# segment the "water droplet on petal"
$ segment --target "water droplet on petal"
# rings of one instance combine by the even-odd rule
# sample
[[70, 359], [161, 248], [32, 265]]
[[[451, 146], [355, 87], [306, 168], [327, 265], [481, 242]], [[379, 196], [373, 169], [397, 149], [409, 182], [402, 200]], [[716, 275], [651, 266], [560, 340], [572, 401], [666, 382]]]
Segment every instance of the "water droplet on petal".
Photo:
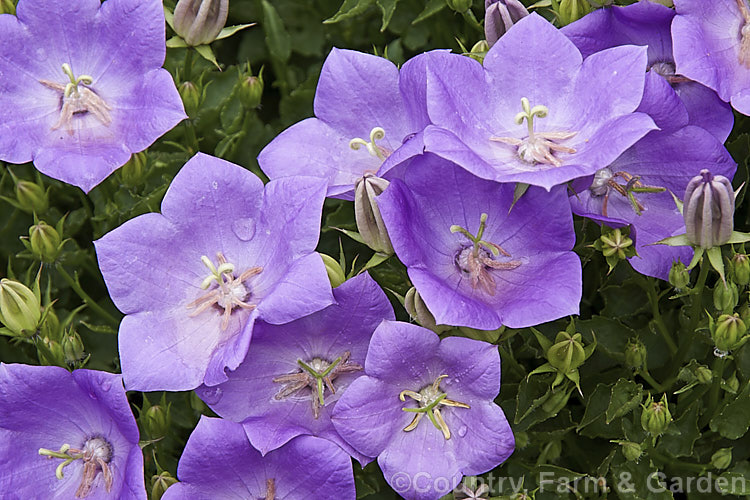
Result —
[[232, 230], [237, 237], [238, 238], [243, 241], [248, 241], [253, 238], [255, 231], [255, 223], [253, 219], [247, 218], [240, 218], [232, 221]]
[[467, 433], [468, 429], [466, 425], [462, 425], [458, 430], [457, 432], [459, 436], [460, 437], [464, 437]]
[[208, 405], [213, 405], [218, 403], [221, 399], [223, 395], [223, 390], [218, 387], [210, 387], [202, 389], [198, 393], [199, 397]]

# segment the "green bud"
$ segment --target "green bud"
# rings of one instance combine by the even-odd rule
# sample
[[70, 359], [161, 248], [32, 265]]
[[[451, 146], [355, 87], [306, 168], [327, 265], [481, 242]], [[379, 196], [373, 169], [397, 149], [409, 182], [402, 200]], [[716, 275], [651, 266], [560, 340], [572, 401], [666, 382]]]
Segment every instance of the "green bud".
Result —
[[690, 277], [685, 265], [679, 261], [675, 261], [672, 266], [669, 273], [669, 282], [676, 290], [681, 291], [687, 289], [690, 281]]
[[732, 311], [739, 301], [739, 294], [737, 286], [731, 282], [722, 283], [720, 280], [715, 286], [713, 292], [713, 301], [715, 308], [719, 311], [727, 313]]
[[119, 169], [119, 174], [123, 184], [129, 187], [135, 187], [140, 185], [146, 174], [146, 168], [148, 161], [145, 151], [132, 154], [130, 159], [124, 166]]
[[326, 254], [320, 253], [326, 269], [332, 287], [337, 287], [347, 280], [344, 271], [341, 267], [338, 261]]
[[473, 45], [468, 55], [479, 62], [482, 63], [489, 49], [489, 43], [485, 40], [481, 40]]
[[193, 82], [185, 81], [179, 85], [178, 90], [183, 102], [186, 112], [190, 118], [195, 118], [202, 102], [202, 92]]
[[15, 188], [15, 192], [19, 207], [27, 213], [43, 214], [47, 212], [49, 205], [48, 197], [43, 187], [33, 182], [27, 181], [17, 181]]
[[711, 463], [714, 468], [719, 469], [725, 469], [729, 467], [732, 461], [732, 448], [721, 448], [714, 453], [711, 458]]
[[429, 329], [439, 334], [449, 330], [451, 326], [441, 325], [437, 325], [434, 317], [427, 307], [416, 288], [412, 287], [406, 293], [404, 302], [404, 306], [411, 318], [421, 326]]
[[446, 0], [447, 5], [454, 11], [459, 13], [463, 13], [467, 11], [472, 6], [473, 2], [472, 0]]
[[514, 433], [516, 449], [522, 449], [529, 445], [530, 439], [528, 433], [522, 431], [518, 431]]
[[629, 367], [635, 370], [639, 370], [646, 367], [647, 353], [645, 345], [637, 338], [631, 338], [629, 341], [625, 349], [625, 364]]
[[621, 450], [626, 459], [630, 461], [638, 462], [643, 453], [642, 449], [640, 444], [633, 442], [627, 441], [618, 442], [621, 446]]
[[728, 352], [740, 346], [740, 343], [747, 330], [746, 325], [736, 312], [734, 315], [723, 314], [717, 320], [712, 331], [712, 335], [716, 348], [722, 351]]
[[40, 220], [36, 225], [31, 226], [29, 230], [29, 241], [32, 254], [39, 260], [50, 263], [55, 261], [59, 255], [62, 247], [62, 238], [55, 228]]
[[47, 306], [47, 310], [44, 319], [40, 328], [40, 333], [43, 338], [58, 341], [62, 340], [62, 329], [57, 315], [51, 306]]
[[731, 377], [724, 381], [728, 389], [730, 389], [733, 394], [736, 394], [739, 389], [740, 384], [738, 379], [736, 373], [733, 373]]
[[672, 420], [672, 416], [669, 410], [666, 395], [663, 395], [661, 401], [655, 403], [650, 395], [645, 405], [643, 405], [643, 411], [641, 417], [641, 424], [643, 429], [655, 437], [664, 433], [668, 427]]
[[735, 254], [731, 261], [731, 269], [734, 283], [740, 286], [747, 286], [750, 282], [750, 257], [745, 254]]
[[83, 361], [86, 357], [83, 343], [79, 335], [74, 331], [72, 330], [63, 337], [62, 345], [65, 363], [70, 366], [73, 366]]
[[547, 350], [546, 357], [550, 364], [562, 373], [568, 373], [576, 369], [584, 363], [586, 357], [581, 340], [582, 338], [580, 333], [575, 333], [572, 337], [568, 332], [562, 331], [557, 334], [554, 344]]
[[170, 486], [178, 482], [169, 472], [165, 471], [151, 477], [151, 500], [159, 500]]
[[702, 384], [707, 384], [711, 382], [713, 378], [713, 373], [711, 369], [704, 365], [700, 365], [695, 371], [695, 375], [698, 382]]
[[154, 405], [149, 407], [144, 416], [144, 427], [149, 436], [153, 439], [158, 439], [166, 436], [170, 426], [170, 419], [171, 421], [169, 405], [165, 408], [160, 405]]
[[568, 401], [571, 392], [560, 387], [557, 388], [559, 389], [550, 391], [547, 398], [542, 405], [542, 409], [549, 415], [556, 415], [564, 408]]
[[41, 342], [36, 344], [38, 353], [43, 365], [65, 366], [65, 357], [62, 346], [59, 342], [47, 338], [43, 338]]
[[553, 10], [557, 16], [558, 19], [561, 26], [565, 26], [582, 18], [591, 11], [591, 7], [587, 0], [560, 0], [557, 2], [553, 2]]
[[247, 110], [257, 109], [261, 102], [264, 89], [263, 69], [259, 72], [258, 76], [254, 76], [250, 73], [249, 68], [246, 74], [241, 74], [238, 84], [238, 93], [241, 104]]
[[19, 282], [3, 278], [0, 282], [0, 321], [16, 336], [29, 337], [35, 334], [41, 318], [41, 307], [40, 298], [26, 286]]
[[0, 0], [0, 14], [5, 14], [16, 15], [16, 1], [12, 0]]

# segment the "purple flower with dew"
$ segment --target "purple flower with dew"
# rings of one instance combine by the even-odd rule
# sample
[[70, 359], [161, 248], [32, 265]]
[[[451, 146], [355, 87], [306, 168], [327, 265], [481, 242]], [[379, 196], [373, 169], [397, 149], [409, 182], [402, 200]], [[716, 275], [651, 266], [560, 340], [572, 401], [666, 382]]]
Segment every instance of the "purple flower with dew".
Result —
[[114, 303], [126, 315], [119, 329], [119, 350], [125, 384], [129, 390], [190, 390], [202, 384], [215, 385], [227, 380], [226, 369], [234, 370], [245, 359], [256, 318], [274, 324], [285, 323], [331, 305], [333, 298], [322, 258], [314, 250], [318, 241], [325, 182], [312, 177], [297, 177], [273, 181], [265, 186], [254, 174], [234, 164], [199, 153], [187, 163], [174, 179], [162, 202], [161, 213], [149, 213], [132, 219], [95, 242], [99, 265]]
[[[733, 127], [734, 117], [730, 106], [723, 102], [714, 91], [677, 73], [672, 49], [671, 24], [675, 14], [673, 9], [650, 2], [639, 2], [632, 5], [595, 10], [580, 20], [562, 28], [562, 32], [578, 47], [584, 58], [596, 52], [617, 46], [631, 44], [648, 46], [648, 72], [661, 76], [667, 83], [647, 77], [644, 93], [644, 99], [638, 110], [649, 113], [661, 129], [678, 125], [684, 113], [689, 115], [689, 124], [705, 128], [721, 141], [725, 141]], [[649, 93], [660, 93], [662, 86], [677, 94], [686, 110], [674, 109], [662, 117], [647, 105], [650, 101]]]
[[430, 330], [406, 323], [385, 321], [375, 330], [365, 361], [365, 375], [354, 381], [337, 403], [332, 419], [337, 430], [356, 449], [365, 455], [376, 457], [386, 480], [399, 494], [408, 499], [437, 499], [451, 491], [464, 475], [476, 475], [492, 469], [507, 459], [513, 451], [515, 444], [513, 435], [502, 409], [493, 403], [500, 390], [500, 358], [496, 347], [484, 342], [458, 337], [449, 337], [442, 340]]
[[143, 458], [139, 442], [139, 433], [119, 375], [84, 369], [69, 372], [61, 367], [0, 364], [0, 470], [0, 489], [2, 497], [10, 500], [35, 498], [54, 499], [146, 499], [143, 471]]
[[646, 48], [630, 46], [617, 47], [599, 52], [582, 61], [581, 53], [563, 34], [537, 14], [530, 14], [517, 22], [488, 52], [483, 65], [472, 59], [461, 55], [437, 52], [427, 53], [427, 109], [434, 126], [427, 126], [424, 132], [424, 144], [427, 150], [455, 162], [480, 177], [503, 182], [521, 182], [549, 188], [578, 177], [592, 174], [603, 164], [608, 164], [655, 126], [649, 115], [635, 112], [643, 95], [646, 64]]
[[323, 65], [314, 100], [315, 118], [308, 118], [285, 130], [263, 149], [258, 158], [261, 168], [272, 179], [292, 175], [309, 175], [326, 179], [328, 183], [328, 196], [350, 200], [354, 199], [355, 182], [366, 173], [377, 173], [385, 159], [415, 133], [421, 131], [428, 122], [424, 100], [425, 89], [424, 56], [415, 57], [403, 65], [400, 71], [393, 63], [381, 57], [354, 51], [333, 48]]
[[582, 191], [570, 197], [573, 212], [613, 227], [630, 224], [636, 233], [635, 242], [638, 255], [628, 260], [639, 273], [667, 280], [672, 261], [690, 262], [693, 252], [690, 247], [675, 247], [653, 244], [662, 239], [684, 233], [685, 227], [683, 217], [676, 205], [673, 196], [681, 197], [691, 179], [703, 169], [710, 168], [716, 173], [732, 178], [737, 166], [722, 143], [704, 129], [694, 126], [688, 126], [672, 131], [653, 131], [638, 142], [607, 167], [600, 169], [588, 183], [581, 186]]
[[729, 103], [738, 111], [746, 115], [750, 114], [750, 7], [745, 0], [675, 0], [676, 15], [672, 24], [672, 34], [674, 46], [674, 56], [677, 72], [716, 91], [721, 99]]
[[0, 81], [0, 160], [15, 163], [33, 162], [42, 173], [89, 191], [129, 159], [132, 153], [143, 150], [186, 117], [181, 100], [170, 74], [161, 67], [165, 58], [165, 27], [162, 2], [158, 0], [108, 0], [102, 4], [97, 0], [19, 0], [16, 16], [0, 15], [0, 74], [4, 75]]
[[308, 434], [325, 438], [339, 445], [363, 464], [372, 460], [354, 451], [338, 434], [330, 421], [331, 410], [352, 381], [361, 375], [369, 342], [375, 328], [385, 319], [395, 319], [390, 303], [376, 282], [366, 272], [347, 281], [333, 290], [335, 303], [320, 311], [283, 325], [273, 325], [261, 322], [255, 324], [251, 349], [246, 358], [236, 370], [228, 374], [229, 380], [215, 387], [201, 387], [196, 392], [216, 413], [225, 418], [242, 423], [253, 446], [264, 454], [283, 445], [296, 436]]
[[397, 256], [407, 267], [410, 278], [438, 324], [466, 326], [490, 331], [504, 325], [514, 328], [531, 326], [578, 312], [582, 289], [580, 260], [572, 250], [575, 240], [572, 217], [564, 186], [549, 192], [532, 186], [513, 207], [514, 185], [479, 179], [456, 165], [431, 153], [412, 159], [401, 180], [397, 179], [377, 199]]
[[251, 446], [240, 424], [222, 419], [202, 416], [190, 437], [178, 465], [177, 474], [180, 481], [166, 490], [162, 500], [194, 500], [252, 499], [281, 500], [355, 499], [356, 495], [351, 459], [338, 446], [324, 439], [308, 436], [301, 436], [291, 441], [281, 448], [263, 455]]

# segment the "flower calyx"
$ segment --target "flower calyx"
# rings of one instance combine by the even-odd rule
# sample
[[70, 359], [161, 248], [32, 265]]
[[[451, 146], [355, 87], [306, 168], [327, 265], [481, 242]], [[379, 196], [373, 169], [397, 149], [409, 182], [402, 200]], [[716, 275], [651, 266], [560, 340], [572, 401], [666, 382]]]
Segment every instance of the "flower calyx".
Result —
[[[644, 205], [636, 198], [636, 194], [643, 193], [658, 193], [666, 191], [664, 187], [644, 185], [640, 180], [640, 176], [635, 176], [623, 171], [613, 172], [608, 166], [596, 172], [589, 190], [595, 196], [603, 196], [602, 211], [602, 215], [608, 217], [608, 203], [611, 192], [614, 191], [627, 198], [636, 214], [640, 216], [645, 209]], [[616, 181], [618, 177], [624, 180], [626, 184], [621, 184]]]
[[629, 237], [630, 233], [630, 227], [620, 228], [610, 228], [602, 225], [600, 238], [595, 241], [590, 247], [602, 252], [609, 267], [608, 273], [612, 271], [620, 260], [624, 260], [637, 255], [636, 249], [633, 240]]
[[549, 110], [546, 106], [538, 105], [531, 107], [528, 98], [524, 97], [521, 101], [523, 111], [518, 113], [515, 117], [515, 124], [520, 125], [527, 120], [528, 137], [524, 140], [513, 137], [502, 137], [494, 136], [490, 137], [491, 141], [499, 142], [517, 147], [517, 154], [524, 162], [534, 164], [547, 164], [557, 167], [562, 166], [562, 162], [554, 153], [563, 153], [572, 154], [576, 153], [576, 149], [557, 143], [573, 138], [579, 132], [534, 132], [534, 118], [544, 118], [548, 116]]
[[90, 87], [93, 83], [93, 78], [88, 75], [75, 76], [69, 63], [64, 63], [61, 68], [70, 81], [64, 84], [46, 80], [38, 80], [41, 84], [61, 94], [60, 118], [50, 129], [54, 130], [65, 128], [70, 136], [75, 132], [71, 122], [75, 116], [81, 116], [91, 113], [103, 126], [109, 126], [112, 121], [110, 113], [112, 108], [95, 92]]
[[557, 333], [554, 343], [532, 326], [531, 331], [535, 336], [548, 362], [529, 373], [528, 377], [539, 374], [553, 373], [556, 375], [551, 385], [552, 389], [567, 380], [574, 383], [580, 394], [582, 394], [580, 386], [580, 377], [578, 369], [585, 361], [593, 355], [597, 345], [596, 336], [593, 337], [593, 342], [584, 345], [582, 335], [576, 331], [575, 323], [572, 319], [565, 330]]
[[473, 245], [461, 249], [455, 256], [455, 264], [462, 272], [468, 274], [473, 289], [480, 287], [488, 294], [494, 296], [496, 289], [496, 283], [489, 270], [510, 270], [518, 267], [523, 263], [517, 260], [507, 261], [500, 261], [493, 258], [498, 256], [511, 257], [511, 255], [499, 245], [482, 239], [486, 226], [488, 215], [483, 212], [480, 217], [480, 224], [476, 236], [472, 234], [466, 229], [457, 225], [452, 225], [449, 230], [453, 233], [462, 233]]
[[[235, 278], [235, 266], [227, 261], [221, 251], [217, 255], [218, 268], [207, 256], [202, 256], [201, 261], [211, 272], [202, 282], [199, 288], [210, 291], [187, 305], [187, 309], [196, 309], [189, 316], [196, 316], [215, 305], [224, 310], [220, 329], [226, 330], [234, 308], [239, 307], [246, 310], [253, 310], [257, 306], [246, 301], [252, 296], [251, 291], [245, 286], [245, 282], [254, 276], [262, 272], [263, 267], [251, 267]], [[212, 288], [214, 284], [218, 285]]]
[[318, 357], [312, 359], [306, 362], [300, 359], [296, 360], [301, 370], [295, 373], [281, 375], [274, 378], [272, 382], [282, 384], [282, 387], [273, 399], [282, 400], [295, 394], [308, 386], [311, 391], [310, 397], [312, 402], [313, 418], [318, 419], [320, 415], [320, 408], [325, 405], [325, 391], [326, 387], [332, 394], [337, 393], [333, 381], [340, 375], [360, 371], [364, 368], [360, 364], [349, 361], [351, 354], [348, 350], [331, 362]]
[[75, 498], [84, 498], [91, 492], [91, 488], [97, 475], [101, 472], [107, 494], [111, 491], [113, 480], [112, 472], [109, 466], [113, 456], [112, 445], [102, 437], [94, 437], [87, 440], [84, 444], [83, 449], [74, 449], [68, 444], [63, 444], [58, 451], [40, 448], [38, 453], [51, 459], [55, 458], [63, 460], [58, 466], [55, 473], [58, 479], [64, 479], [63, 468], [77, 460], [82, 460], [84, 464], [81, 482], [75, 494]]
[[351, 139], [348, 146], [353, 150], [357, 151], [363, 146], [365, 147], [370, 155], [377, 158], [382, 161], [388, 156], [390, 155], [391, 151], [377, 144], [376, 141], [381, 140], [385, 137], [385, 130], [380, 127], [375, 127], [371, 129], [369, 136], [369, 141], [358, 137]]
[[406, 396], [418, 402], [419, 407], [415, 408], [407, 407], [401, 409], [406, 412], [416, 413], [412, 421], [403, 429], [406, 433], [415, 429], [424, 415], [426, 414], [432, 423], [443, 435], [446, 440], [450, 439], [451, 433], [440, 411], [440, 405], [461, 408], [470, 409], [469, 405], [464, 403], [448, 399], [446, 393], [440, 391], [439, 385], [442, 379], [448, 377], [445, 373], [436, 378], [432, 384], [425, 387], [418, 392], [408, 390], [404, 390], [399, 394], [399, 398], [402, 402], [406, 401]]

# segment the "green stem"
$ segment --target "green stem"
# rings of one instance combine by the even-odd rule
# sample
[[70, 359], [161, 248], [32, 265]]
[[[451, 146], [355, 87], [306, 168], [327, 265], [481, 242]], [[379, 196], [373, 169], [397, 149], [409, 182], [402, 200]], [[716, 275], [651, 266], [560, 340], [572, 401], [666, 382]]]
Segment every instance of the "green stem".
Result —
[[702, 314], [702, 304], [703, 290], [705, 286], [710, 266], [709, 263], [701, 259], [699, 276], [695, 286], [692, 291], [692, 299], [689, 325], [686, 331], [680, 337], [680, 344], [677, 353], [673, 356], [673, 360], [671, 366], [672, 372], [676, 374], [683, 364], [693, 342], [694, 335]]
[[189, 149], [191, 154], [194, 154], [200, 151], [200, 145], [192, 119], [188, 118], [185, 122], [187, 139], [190, 145]]
[[76, 280], [67, 273], [61, 263], [57, 262], [55, 267], [68, 284], [84, 302], [87, 306], [108, 322], [116, 329], [119, 325], [119, 320], [117, 319], [95, 302], [81, 287]]
[[644, 368], [638, 371], [638, 374], [645, 380], [658, 392], [665, 392], [666, 390], [665, 386], [659, 383], [652, 377], [647, 368]]
[[725, 368], [726, 358], [724, 357], [716, 357], [713, 363], [712, 370], [714, 378], [709, 393], [709, 401], [708, 408], [704, 416], [705, 421], [703, 425], [707, 424], [713, 416], [719, 405], [719, 401], [721, 394], [721, 383], [723, 380], [723, 373]]
[[674, 355], [678, 352], [678, 348], [664, 322], [660, 311], [658, 302], [659, 298], [650, 281], [646, 277], [647, 287], [646, 289], [652, 310], [652, 314], [657, 327], [667, 344], [672, 355]]
[[697, 472], [701, 474], [705, 472], [707, 467], [701, 464], [684, 462], [664, 454], [656, 450], [653, 446], [649, 446], [648, 451], [649, 457], [667, 465], [684, 470]]
[[193, 57], [193, 53], [194, 49], [191, 47], [186, 48], [186, 54], [185, 59], [183, 64], [184, 66], [184, 72], [182, 80], [185, 81], [189, 81], [192, 75]]

